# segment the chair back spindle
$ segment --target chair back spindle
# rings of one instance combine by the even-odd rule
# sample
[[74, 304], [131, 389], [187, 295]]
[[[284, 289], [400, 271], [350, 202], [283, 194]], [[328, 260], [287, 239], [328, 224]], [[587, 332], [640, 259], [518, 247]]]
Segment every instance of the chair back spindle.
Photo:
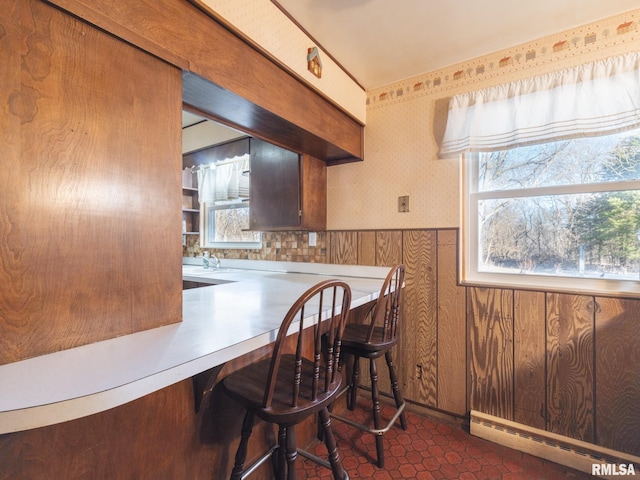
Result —
[[[293, 367], [291, 382], [291, 407], [297, 407], [301, 395], [305, 395], [306, 400], [316, 401], [323, 392], [327, 392], [335, 385], [340, 353], [340, 345], [350, 306], [351, 296], [350, 287], [344, 282], [336, 280], [326, 280], [309, 289], [291, 306], [281, 325], [274, 346], [262, 407], [267, 409], [271, 406], [283, 359], [288, 356], [287, 366], [293, 361]], [[286, 336], [295, 319], [299, 324], [297, 330], [292, 336]], [[313, 363], [312, 372], [304, 372], [304, 358]], [[307, 340], [304, 333], [306, 327], [311, 321], [316, 324], [306, 330], [312, 337]], [[295, 341], [295, 351], [291, 351], [286, 347]], [[323, 345], [322, 336], [327, 333], [327, 342]], [[314, 311], [314, 315], [306, 315], [310, 311]], [[295, 340], [290, 339], [295, 335]]]
[[[368, 332], [365, 341], [370, 344], [379, 341], [385, 343], [393, 341], [397, 339], [403, 288], [405, 272], [404, 265], [400, 264], [395, 266], [386, 277], [375, 305], [371, 314], [371, 319]], [[376, 332], [379, 338], [373, 337]]]

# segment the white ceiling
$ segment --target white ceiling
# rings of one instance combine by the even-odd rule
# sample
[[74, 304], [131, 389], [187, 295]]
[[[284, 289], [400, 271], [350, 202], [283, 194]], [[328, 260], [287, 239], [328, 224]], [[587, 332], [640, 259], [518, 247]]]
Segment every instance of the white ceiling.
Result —
[[182, 128], [184, 128], [192, 126], [202, 122], [203, 118], [199, 116], [183, 110], [182, 113]]
[[625, 12], [640, 7], [639, 0], [276, 0], [278, 4], [292, 17], [366, 89], [375, 88], [445, 67]]

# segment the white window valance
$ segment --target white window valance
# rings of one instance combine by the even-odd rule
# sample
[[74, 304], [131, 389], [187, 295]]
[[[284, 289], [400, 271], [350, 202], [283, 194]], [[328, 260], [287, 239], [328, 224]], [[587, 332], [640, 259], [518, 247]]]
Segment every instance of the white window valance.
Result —
[[242, 173], [249, 170], [250, 158], [248, 154], [218, 162], [210, 166], [200, 168], [197, 172], [198, 180], [198, 192], [200, 203], [213, 206], [215, 202], [245, 198], [249, 196], [249, 176]]
[[467, 152], [497, 151], [520, 146], [586, 136], [594, 136], [608, 134], [640, 127], [640, 52], [626, 54], [575, 67], [454, 96], [450, 100], [447, 125], [439, 153], [440, 158], [455, 156]]

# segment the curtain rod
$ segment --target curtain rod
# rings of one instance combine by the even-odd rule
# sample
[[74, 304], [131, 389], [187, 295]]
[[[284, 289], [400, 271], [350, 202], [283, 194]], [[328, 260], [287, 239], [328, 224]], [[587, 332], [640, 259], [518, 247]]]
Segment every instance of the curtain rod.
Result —
[[190, 168], [193, 174], [194, 173], [202, 169], [206, 169], [223, 165], [246, 160], [250, 158], [248, 154], [244, 154], [240, 156], [235, 156], [235, 157], [222, 160], [217, 160], [211, 164], [195, 165]]

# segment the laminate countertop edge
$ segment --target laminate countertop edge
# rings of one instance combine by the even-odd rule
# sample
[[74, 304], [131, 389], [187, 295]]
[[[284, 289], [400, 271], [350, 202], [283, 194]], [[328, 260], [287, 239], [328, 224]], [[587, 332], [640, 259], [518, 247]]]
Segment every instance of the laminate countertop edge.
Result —
[[222, 270], [204, 271], [197, 262], [191, 261], [192, 265], [183, 265], [183, 278], [209, 283], [215, 286], [184, 290], [183, 295], [183, 322], [173, 324], [0, 366], [0, 434], [22, 431], [77, 419], [116, 407], [150, 394], [273, 342], [285, 313], [298, 296], [311, 286], [327, 278], [339, 278], [347, 282], [352, 290], [352, 309], [377, 298], [383, 279], [390, 268], [271, 262], [226, 261]]

